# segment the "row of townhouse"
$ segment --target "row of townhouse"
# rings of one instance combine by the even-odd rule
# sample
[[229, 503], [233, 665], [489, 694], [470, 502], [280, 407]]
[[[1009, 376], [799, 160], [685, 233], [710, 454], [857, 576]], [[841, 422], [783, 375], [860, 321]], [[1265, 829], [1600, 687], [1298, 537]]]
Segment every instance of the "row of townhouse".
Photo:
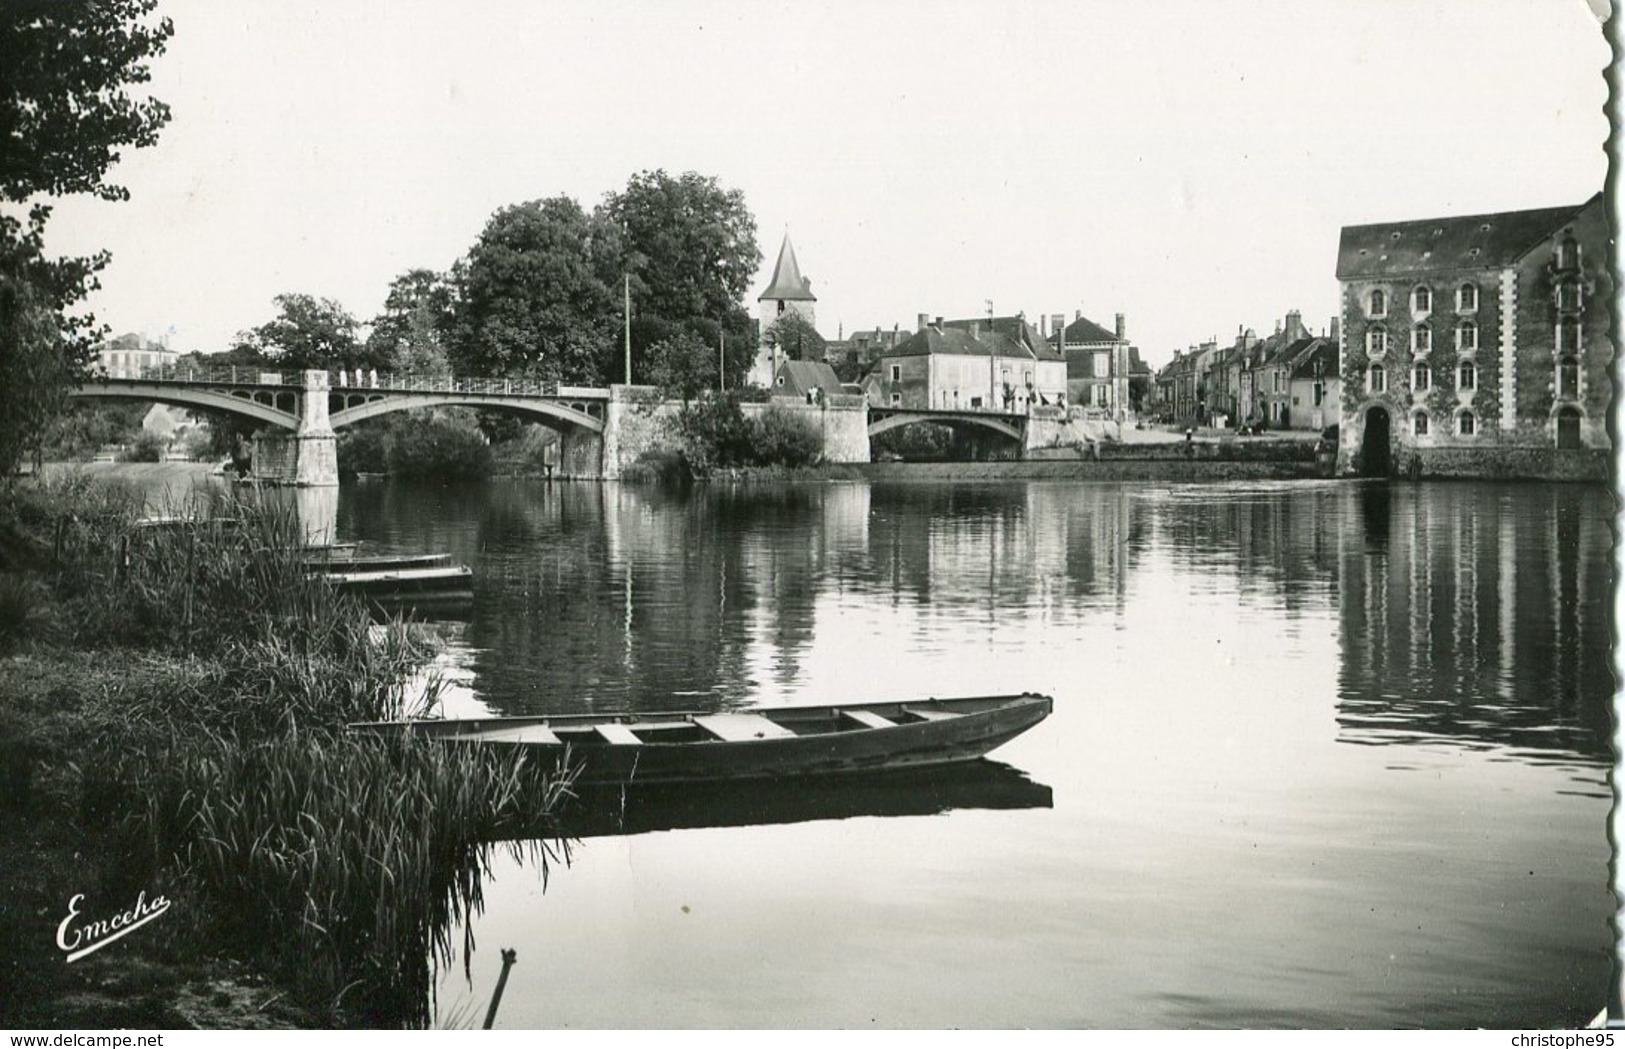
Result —
[[1241, 329], [1232, 345], [1221, 347], [1215, 339], [1176, 353], [1174, 359], [1157, 374], [1154, 410], [1169, 420], [1185, 424], [1223, 426], [1262, 425], [1275, 429], [1319, 430], [1338, 421], [1340, 383], [1338, 365], [1338, 322], [1334, 317], [1328, 332], [1315, 336], [1304, 327], [1300, 312], [1293, 310], [1271, 336], [1260, 339], [1252, 329]]
[[[1107, 330], [1077, 313], [1069, 324], [1061, 313], [1042, 316], [1036, 326], [1022, 314], [951, 320], [919, 313], [913, 332], [900, 327], [861, 329], [826, 342], [824, 364], [862, 375], [858, 384], [872, 404], [919, 409], [1025, 413], [1030, 405], [1085, 406], [1120, 421], [1134, 413], [1152, 385], [1152, 373], [1128, 338], [1124, 316], [1117, 313], [1115, 330]], [[809, 325], [816, 324], [816, 300], [786, 233], [766, 288], [758, 299], [762, 340], [749, 380], [785, 396], [806, 397], [836, 381], [833, 372], [794, 367], [767, 335], [775, 323], [793, 312]]]
[[1022, 315], [946, 320], [919, 314], [915, 332], [876, 340], [863, 385], [872, 404], [942, 410], [988, 410], [1024, 414], [1029, 405], [1079, 406], [1120, 421], [1137, 411], [1139, 397], [1151, 387], [1151, 371], [1127, 337], [1124, 316], [1117, 314], [1115, 330], [1106, 330], [1078, 313], [1069, 324], [1062, 314], [1046, 315], [1035, 326]]
[[988, 411], [1025, 414], [1030, 405], [1066, 405], [1067, 401], [1067, 361], [1044, 335], [1022, 316], [945, 320], [920, 314], [916, 331], [896, 344], [880, 348], [861, 384], [871, 404], [918, 409]]

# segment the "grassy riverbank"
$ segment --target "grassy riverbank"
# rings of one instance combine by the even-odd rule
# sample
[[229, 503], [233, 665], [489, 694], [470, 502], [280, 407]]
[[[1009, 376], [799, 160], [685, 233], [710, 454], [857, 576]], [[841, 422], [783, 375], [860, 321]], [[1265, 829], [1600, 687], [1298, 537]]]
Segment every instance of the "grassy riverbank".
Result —
[[[204, 523], [178, 529], [139, 527], [140, 501], [118, 488], [77, 478], [0, 489], [0, 845], [9, 857], [0, 877], [0, 1017], [5, 1026], [394, 1026], [427, 1022], [433, 967], [451, 963], [453, 921], [479, 900], [478, 872], [493, 841], [557, 803], [560, 779], [511, 756], [352, 739], [344, 724], [415, 713], [410, 684], [433, 640], [401, 624], [374, 627], [365, 610], [304, 573], [292, 514], [216, 493], [185, 508]], [[161, 897], [169, 908], [126, 937], [68, 965], [61, 941], [95, 938], [82, 927]]]

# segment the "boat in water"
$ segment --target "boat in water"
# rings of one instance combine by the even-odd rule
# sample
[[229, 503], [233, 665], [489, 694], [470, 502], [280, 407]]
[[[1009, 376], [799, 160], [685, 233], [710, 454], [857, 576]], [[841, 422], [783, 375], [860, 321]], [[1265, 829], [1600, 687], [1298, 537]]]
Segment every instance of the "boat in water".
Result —
[[352, 731], [385, 736], [407, 735], [461, 743], [525, 747], [561, 770], [572, 770], [578, 784], [617, 784], [749, 780], [925, 767], [977, 759], [1039, 723], [1052, 712], [1053, 698], [1033, 693], [1009, 695], [772, 708], [717, 713], [670, 712], [374, 722], [351, 725]]

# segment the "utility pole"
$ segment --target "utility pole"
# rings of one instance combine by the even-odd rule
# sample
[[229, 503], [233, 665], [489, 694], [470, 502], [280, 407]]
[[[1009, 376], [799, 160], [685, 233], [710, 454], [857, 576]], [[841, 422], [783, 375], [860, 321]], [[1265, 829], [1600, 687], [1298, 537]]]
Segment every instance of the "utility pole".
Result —
[[629, 272], [623, 275], [623, 305], [624, 327], [625, 381], [629, 386], [632, 382], [631, 349], [630, 311]]
[[725, 332], [719, 325], [719, 392], [725, 391], [726, 380], [725, 373]]

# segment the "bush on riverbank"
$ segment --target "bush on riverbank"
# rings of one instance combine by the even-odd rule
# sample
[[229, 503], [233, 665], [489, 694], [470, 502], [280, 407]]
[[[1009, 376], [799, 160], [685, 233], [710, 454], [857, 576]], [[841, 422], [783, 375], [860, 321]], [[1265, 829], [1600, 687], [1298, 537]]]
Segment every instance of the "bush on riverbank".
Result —
[[[224, 952], [262, 965], [325, 1022], [421, 1023], [431, 997], [430, 946], [448, 962], [451, 921], [479, 903], [478, 876], [489, 846], [519, 820], [547, 812], [564, 784], [551, 770], [532, 769], [519, 753], [458, 755], [438, 747], [353, 738], [343, 728], [351, 721], [401, 717], [421, 701], [407, 686], [429, 651], [429, 638], [398, 623], [376, 628], [365, 609], [306, 576], [292, 512], [226, 496], [182, 508], [198, 522], [174, 527], [137, 527], [138, 501], [78, 482], [60, 486], [13, 486], [0, 504], [0, 604], [22, 612], [4, 639], [18, 654], [0, 661], [0, 817], [7, 844], [41, 841], [37, 827], [71, 828], [81, 890], [105, 889], [96, 905], [109, 914], [142, 891], [186, 898], [186, 916], [151, 941], [197, 961]], [[32, 897], [53, 888], [21, 880], [31, 858], [21, 854], [0, 881], [0, 897], [23, 901], [0, 910], [0, 938], [11, 943], [48, 943], [66, 899]], [[30, 957], [40, 981], [73, 978]]]
[[705, 477], [719, 469], [760, 466], [802, 467], [817, 462], [823, 456], [823, 436], [816, 426], [792, 412], [772, 404], [753, 419], [747, 419], [741, 407], [742, 398], [736, 391], [722, 394], [708, 394], [683, 407], [677, 417], [680, 457], [692, 477]]
[[452, 479], [481, 479], [492, 473], [493, 457], [490, 445], [471, 412], [456, 409], [413, 411], [349, 428], [338, 435], [337, 454], [341, 475], [352, 477], [359, 473], [387, 473], [408, 477], [430, 477]]

